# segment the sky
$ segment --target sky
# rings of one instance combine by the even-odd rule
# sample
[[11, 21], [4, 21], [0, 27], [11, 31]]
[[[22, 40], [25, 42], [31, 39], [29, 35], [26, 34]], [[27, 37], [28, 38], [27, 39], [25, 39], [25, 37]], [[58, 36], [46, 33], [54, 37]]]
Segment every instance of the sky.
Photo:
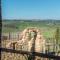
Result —
[[1, 1], [2, 9], [2, 19], [60, 19], [60, 0], [3, 0]]

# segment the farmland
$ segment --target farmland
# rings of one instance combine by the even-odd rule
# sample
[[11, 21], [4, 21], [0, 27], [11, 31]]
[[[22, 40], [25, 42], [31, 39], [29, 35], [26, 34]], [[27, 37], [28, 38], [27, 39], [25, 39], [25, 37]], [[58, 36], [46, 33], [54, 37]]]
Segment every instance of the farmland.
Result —
[[58, 26], [60, 29], [60, 20], [34, 20], [36, 21], [32, 20], [2, 20], [2, 33], [15, 32], [21, 31], [20, 32], [24, 30], [25, 28], [30, 27], [35, 27], [40, 28], [43, 33], [44, 36], [47, 37], [53, 37], [56, 29]]

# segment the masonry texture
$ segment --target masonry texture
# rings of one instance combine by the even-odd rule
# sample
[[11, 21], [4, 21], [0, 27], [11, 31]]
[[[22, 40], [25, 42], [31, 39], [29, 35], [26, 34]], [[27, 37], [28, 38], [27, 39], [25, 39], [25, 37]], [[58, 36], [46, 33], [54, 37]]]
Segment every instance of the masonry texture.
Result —
[[8, 43], [6, 46], [8, 48], [16, 49], [19, 50], [17, 49], [22, 50], [29, 51], [33, 51], [33, 47], [34, 49], [34, 51], [37, 52], [45, 52], [45, 40], [42, 34], [40, 29], [32, 27], [31, 28], [27, 28], [23, 30], [25, 31], [22, 31], [20, 35], [20, 39], [14, 42], [13, 41]]

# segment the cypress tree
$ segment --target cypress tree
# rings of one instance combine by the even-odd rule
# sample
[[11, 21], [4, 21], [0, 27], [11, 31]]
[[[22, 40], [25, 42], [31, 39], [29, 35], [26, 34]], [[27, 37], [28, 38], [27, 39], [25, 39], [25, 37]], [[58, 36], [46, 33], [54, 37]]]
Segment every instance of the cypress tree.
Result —
[[59, 43], [60, 35], [59, 28], [57, 27], [55, 34], [55, 38], [56, 48], [56, 52], [58, 52]]

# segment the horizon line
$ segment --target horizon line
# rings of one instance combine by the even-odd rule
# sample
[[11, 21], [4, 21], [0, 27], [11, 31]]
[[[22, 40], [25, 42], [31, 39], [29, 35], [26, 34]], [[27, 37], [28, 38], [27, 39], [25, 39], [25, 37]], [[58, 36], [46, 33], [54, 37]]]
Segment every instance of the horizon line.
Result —
[[1, 19], [4, 20], [60, 20], [60, 19]]

